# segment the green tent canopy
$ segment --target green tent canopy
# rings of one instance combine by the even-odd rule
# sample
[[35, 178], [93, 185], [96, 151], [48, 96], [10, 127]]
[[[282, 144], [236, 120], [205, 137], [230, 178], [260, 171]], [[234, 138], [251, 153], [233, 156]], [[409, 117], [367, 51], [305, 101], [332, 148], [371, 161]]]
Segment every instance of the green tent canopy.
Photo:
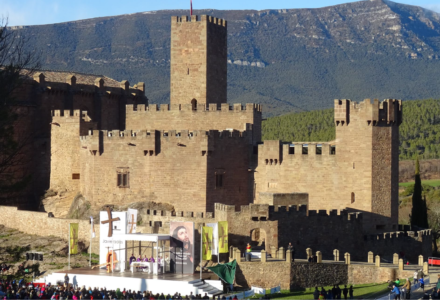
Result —
[[231, 262], [230, 262], [223, 264], [220, 263], [216, 266], [212, 267], [208, 267], [206, 268], [212, 271], [217, 275], [218, 275], [220, 279], [229, 284], [233, 284], [235, 276], [236, 268], [237, 263], [235, 259]]

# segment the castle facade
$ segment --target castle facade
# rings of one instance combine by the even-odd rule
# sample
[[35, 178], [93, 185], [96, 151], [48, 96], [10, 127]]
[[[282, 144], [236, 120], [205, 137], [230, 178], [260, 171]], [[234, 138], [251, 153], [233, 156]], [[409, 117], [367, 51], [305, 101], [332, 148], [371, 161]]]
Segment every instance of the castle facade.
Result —
[[[170, 104], [148, 105], [144, 83], [131, 87], [128, 81], [118, 82], [106, 77], [76, 73], [44, 72], [36, 75], [23, 91], [22, 97], [37, 98], [38, 115], [34, 117], [34, 124], [42, 124], [43, 129], [37, 140], [48, 145], [40, 160], [40, 180], [46, 180], [51, 189], [78, 192], [97, 209], [108, 204], [120, 205], [148, 201], [171, 204], [174, 210], [151, 215], [150, 227], [160, 221], [160, 229], [150, 229], [155, 232], [166, 232], [169, 218], [229, 220], [232, 236], [230, 240], [238, 245], [247, 240], [260, 244], [264, 242], [267, 250], [290, 241], [305, 247], [317, 247], [324, 241], [343, 244], [353, 251], [367, 244], [374, 244], [385, 231], [391, 240], [400, 236], [394, 247], [382, 242], [383, 251], [393, 253], [401, 251], [400, 247], [415, 245], [418, 253], [429, 253], [430, 236], [429, 231], [406, 233], [409, 229], [398, 228], [398, 164], [399, 126], [402, 121], [402, 104], [400, 100], [365, 100], [359, 103], [348, 100], [334, 100], [336, 139], [330, 142], [315, 143], [301, 142], [261, 141], [262, 107], [257, 104], [227, 104], [227, 21], [207, 16], [172, 17], [171, 32], [171, 69]], [[321, 250], [329, 257], [333, 248], [329, 247]]]

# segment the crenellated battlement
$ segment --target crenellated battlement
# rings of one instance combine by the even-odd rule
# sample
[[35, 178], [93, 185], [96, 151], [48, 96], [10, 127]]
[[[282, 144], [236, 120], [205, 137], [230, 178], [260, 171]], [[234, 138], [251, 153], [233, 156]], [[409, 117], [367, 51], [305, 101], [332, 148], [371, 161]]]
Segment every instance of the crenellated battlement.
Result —
[[320, 218], [334, 219], [335, 220], [363, 223], [363, 214], [360, 212], [353, 212], [351, 213], [346, 210], [341, 210], [338, 214], [338, 210], [332, 210], [328, 213], [327, 210], [307, 210], [307, 205], [293, 206], [269, 206], [269, 212], [270, 220], [282, 220], [286, 218], [305, 216], [312, 222], [316, 222], [313, 218], [319, 218], [322, 220], [324, 220]]
[[430, 238], [432, 233], [430, 229], [424, 229], [426, 230], [410, 231], [402, 231], [386, 232], [378, 234], [373, 234], [365, 235], [364, 237], [365, 241], [371, 241], [392, 240], [396, 240], [408, 238], [412, 238], [421, 241], [426, 237], [426, 238]]
[[81, 116], [81, 111], [79, 110], [52, 110], [51, 113], [52, 117], [55, 118], [72, 118], [79, 119]]
[[328, 212], [325, 210], [308, 210], [307, 205], [276, 206], [265, 204], [253, 204], [242, 206], [240, 207], [240, 211], [235, 211], [235, 206], [216, 203], [215, 208], [216, 214], [221, 211], [234, 218], [242, 217], [256, 221], [273, 221], [289, 219], [297, 217], [303, 218], [307, 218], [312, 222], [317, 222], [316, 218], [325, 218], [328, 220], [332, 219], [342, 221], [362, 223], [363, 221], [363, 214], [360, 212], [349, 212], [346, 210], [342, 210], [338, 212], [338, 210], [332, 210]]
[[394, 99], [387, 99], [380, 103], [378, 99], [371, 100], [367, 99], [359, 103], [346, 99], [336, 99], [334, 102], [334, 119], [336, 126], [345, 126], [349, 125], [353, 115], [358, 115], [359, 119], [363, 119], [369, 125], [375, 126], [380, 124], [383, 125], [400, 125], [402, 121], [402, 101]]
[[245, 138], [249, 136], [249, 133], [245, 131], [229, 130], [217, 131], [219, 130], [208, 130], [210, 131], [196, 130], [192, 131], [186, 130], [160, 130], [162, 131], [154, 130], [114, 130], [110, 131], [104, 130], [89, 130], [88, 135], [82, 136], [80, 137], [81, 141], [93, 140], [99, 138], [101, 132], [103, 137], [108, 140], [117, 139], [128, 139], [132, 140], [141, 139], [154, 139], [157, 135], [167, 140], [172, 138], [181, 139], [185, 138], [190, 139], [200, 139], [216, 138], [220, 139], [229, 138]]
[[180, 16], [173, 16], [171, 17], [171, 21], [172, 25], [178, 23], [186, 23], [191, 22], [189, 23], [201, 22], [205, 22], [213, 24], [227, 28], [227, 22], [226, 20], [210, 16], [204, 15], [199, 16], [197, 15], [193, 15], [189, 17], [185, 15], [185, 16], [178, 17]]
[[171, 112], [176, 111], [183, 111], [195, 113], [202, 112], [243, 112], [241, 111], [250, 112], [262, 112], [262, 105], [250, 103], [248, 103], [245, 105], [239, 104], [235, 104], [231, 105], [227, 103], [217, 104], [198, 104], [197, 107], [194, 107], [190, 104], [163, 104], [159, 105], [155, 104], [151, 104], [147, 106], [143, 104], [133, 105], [126, 105], [126, 110], [127, 114], [131, 113], [152, 112], [159, 112], [161, 113], [167, 111]]

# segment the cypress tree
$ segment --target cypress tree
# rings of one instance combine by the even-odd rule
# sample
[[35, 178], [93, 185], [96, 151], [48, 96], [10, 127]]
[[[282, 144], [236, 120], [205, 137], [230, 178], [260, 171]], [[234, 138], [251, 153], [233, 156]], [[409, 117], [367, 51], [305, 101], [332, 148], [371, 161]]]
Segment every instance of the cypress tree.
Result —
[[417, 156], [415, 164], [415, 181], [414, 190], [412, 198], [411, 224], [411, 225], [426, 228], [428, 227], [427, 220], [427, 212], [426, 199], [425, 202], [422, 198], [422, 185], [420, 175], [420, 171], [419, 160]]

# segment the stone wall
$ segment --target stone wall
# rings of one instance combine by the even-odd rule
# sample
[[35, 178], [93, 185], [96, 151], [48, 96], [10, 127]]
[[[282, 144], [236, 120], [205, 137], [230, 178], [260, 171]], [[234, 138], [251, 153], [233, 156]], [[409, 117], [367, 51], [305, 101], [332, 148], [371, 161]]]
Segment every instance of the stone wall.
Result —
[[384, 283], [390, 280], [403, 279], [412, 277], [413, 271], [401, 270], [389, 267], [376, 267], [373, 265], [357, 264], [347, 265], [343, 263], [324, 263], [320, 264], [314, 263], [300, 263], [294, 262], [290, 264], [283, 261], [271, 261], [266, 263], [256, 262], [238, 262], [237, 267], [236, 280], [237, 284], [247, 287], [254, 286], [260, 287], [268, 289], [276, 286], [281, 283], [281, 289], [297, 289], [336, 285], [355, 284]]
[[363, 230], [368, 220], [363, 219], [363, 214], [345, 211], [338, 213], [335, 209], [329, 213], [323, 211], [306, 210], [306, 206], [279, 207], [262, 204], [252, 204], [248, 206], [242, 206], [240, 211], [235, 211], [235, 207], [217, 203], [215, 213], [216, 219], [230, 221], [230, 243], [244, 252], [246, 243], [250, 242], [254, 247], [258, 244], [253, 239], [253, 232], [257, 230], [259, 237], [258, 242], [264, 241], [265, 250], [271, 254], [272, 248], [286, 247], [290, 241], [296, 250], [295, 257], [306, 259], [306, 249], [310, 248], [314, 252], [321, 251], [324, 260], [333, 260], [333, 250], [338, 249], [342, 260], [344, 253], [351, 253], [351, 260], [362, 261], [367, 261], [368, 253], [370, 251], [391, 261], [394, 253], [404, 252], [407, 258], [412, 262], [417, 262], [418, 256], [422, 254], [426, 260], [431, 253], [431, 235], [430, 230], [413, 231], [401, 229], [402, 231], [365, 235]]
[[[79, 223], [79, 233], [78, 231], [79, 240], [85, 244], [87, 248], [90, 243], [90, 225], [88, 220], [67, 219], [53, 218], [49, 218], [47, 213], [43, 212], [23, 211], [13, 207], [0, 206], [0, 223], [6, 227], [13, 228], [25, 233], [40, 236], [51, 236], [51, 235], [68, 240], [69, 236], [69, 223]], [[92, 241], [92, 249], [94, 253], [99, 253], [99, 239], [100, 229], [98, 224], [96, 224], [95, 229], [96, 237]]]
[[252, 142], [255, 146], [261, 139], [262, 106], [254, 104], [236, 104], [230, 105], [226, 103], [218, 104], [198, 104], [197, 110], [193, 110], [191, 104], [163, 104], [159, 106], [154, 104], [148, 106], [142, 105], [127, 105], [126, 112], [126, 128], [132, 130], [153, 129], [169, 131], [170, 130], [220, 130], [231, 129], [241, 131], [252, 129], [253, 134], [252, 138]]
[[291, 271], [289, 267], [289, 264], [283, 261], [278, 262], [263, 263], [251, 262], [241, 262], [237, 264], [236, 277], [236, 284], [246, 287], [256, 286], [257, 287], [270, 288], [275, 287], [281, 284], [281, 289], [290, 289]]
[[[15, 101], [13, 110], [19, 115], [14, 125], [16, 131], [15, 138], [19, 141], [25, 141], [27, 144], [20, 154], [18, 169], [12, 173], [22, 178], [30, 174], [32, 175], [32, 181], [26, 187], [13, 195], [1, 195], [6, 198], [22, 199], [24, 200], [14, 203], [25, 209], [37, 209], [39, 205], [39, 197], [50, 187], [51, 165], [51, 160], [55, 159], [64, 164], [60, 169], [65, 168], [69, 163], [65, 156], [66, 152], [65, 146], [70, 149], [71, 143], [64, 145], [55, 138], [51, 140], [51, 132], [53, 120], [52, 110], [68, 111], [79, 110], [81, 115], [86, 111], [90, 121], [94, 122], [98, 127], [93, 126], [87, 129], [125, 129], [125, 104], [147, 104], [144, 83], [139, 83], [134, 87], [130, 87], [128, 82], [118, 82], [110, 78], [87, 74], [55, 71], [44, 71], [44, 73], [36, 73], [33, 78], [29, 78], [18, 88], [14, 92]], [[66, 132], [60, 134], [66, 136], [72, 133], [65, 125]], [[11, 203], [6, 199], [0, 200], [2, 204]], [[78, 141], [78, 132], [75, 137]], [[51, 146], [56, 143], [56, 147]]]
[[347, 265], [343, 264], [332, 264], [324, 263], [326, 264], [308, 263], [291, 263], [291, 271], [290, 288], [303, 288], [321, 286], [325, 286], [337, 284], [347, 284], [348, 280]]
[[336, 140], [329, 143], [301, 143], [283, 144], [279, 141], [266, 141], [258, 147], [258, 168], [255, 174], [257, 203], [261, 203], [259, 197], [259, 193], [309, 193], [309, 208], [315, 210], [345, 209], [364, 212], [364, 219], [369, 221], [364, 223], [366, 232], [397, 230], [398, 148], [398, 126], [401, 121], [401, 105], [399, 101], [387, 100], [381, 103], [367, 99], [359, 104], [348, 100], [335, 100]]
[[396, 268], [386, 267], [377, 267], [373, 265], [361, 265], [353, 264], [348, 266], [348, 284], [358, 284], [379, 283], [383, 283], [389, 280], [395, 281], [397, 278], [401, 279], [412, 278], [413, 272], [412, 270], [398, 270], [396, 265]]
[[[144, 201], [152, 201], [168, 203], [174, 206], [176, 210], [199, 212], [214, 211], [214, 202], [221, 202], [238, 206], [248, 204], [252, 188], [247, 177], [252, 148], [251, 143], [252, 132], [208, 131], [143, 131], [93, 131], [90, 135], [81, 137], [81, 187], [80, 191], [93, 206], [100, 207], [105, 204], [119, 203], [118, 205]], [[117, 177], [121, 171], [129, 175], [128, 186], [118, 186]], [[216, 176], [223, 176], [220, 183], [216, 181]]]

